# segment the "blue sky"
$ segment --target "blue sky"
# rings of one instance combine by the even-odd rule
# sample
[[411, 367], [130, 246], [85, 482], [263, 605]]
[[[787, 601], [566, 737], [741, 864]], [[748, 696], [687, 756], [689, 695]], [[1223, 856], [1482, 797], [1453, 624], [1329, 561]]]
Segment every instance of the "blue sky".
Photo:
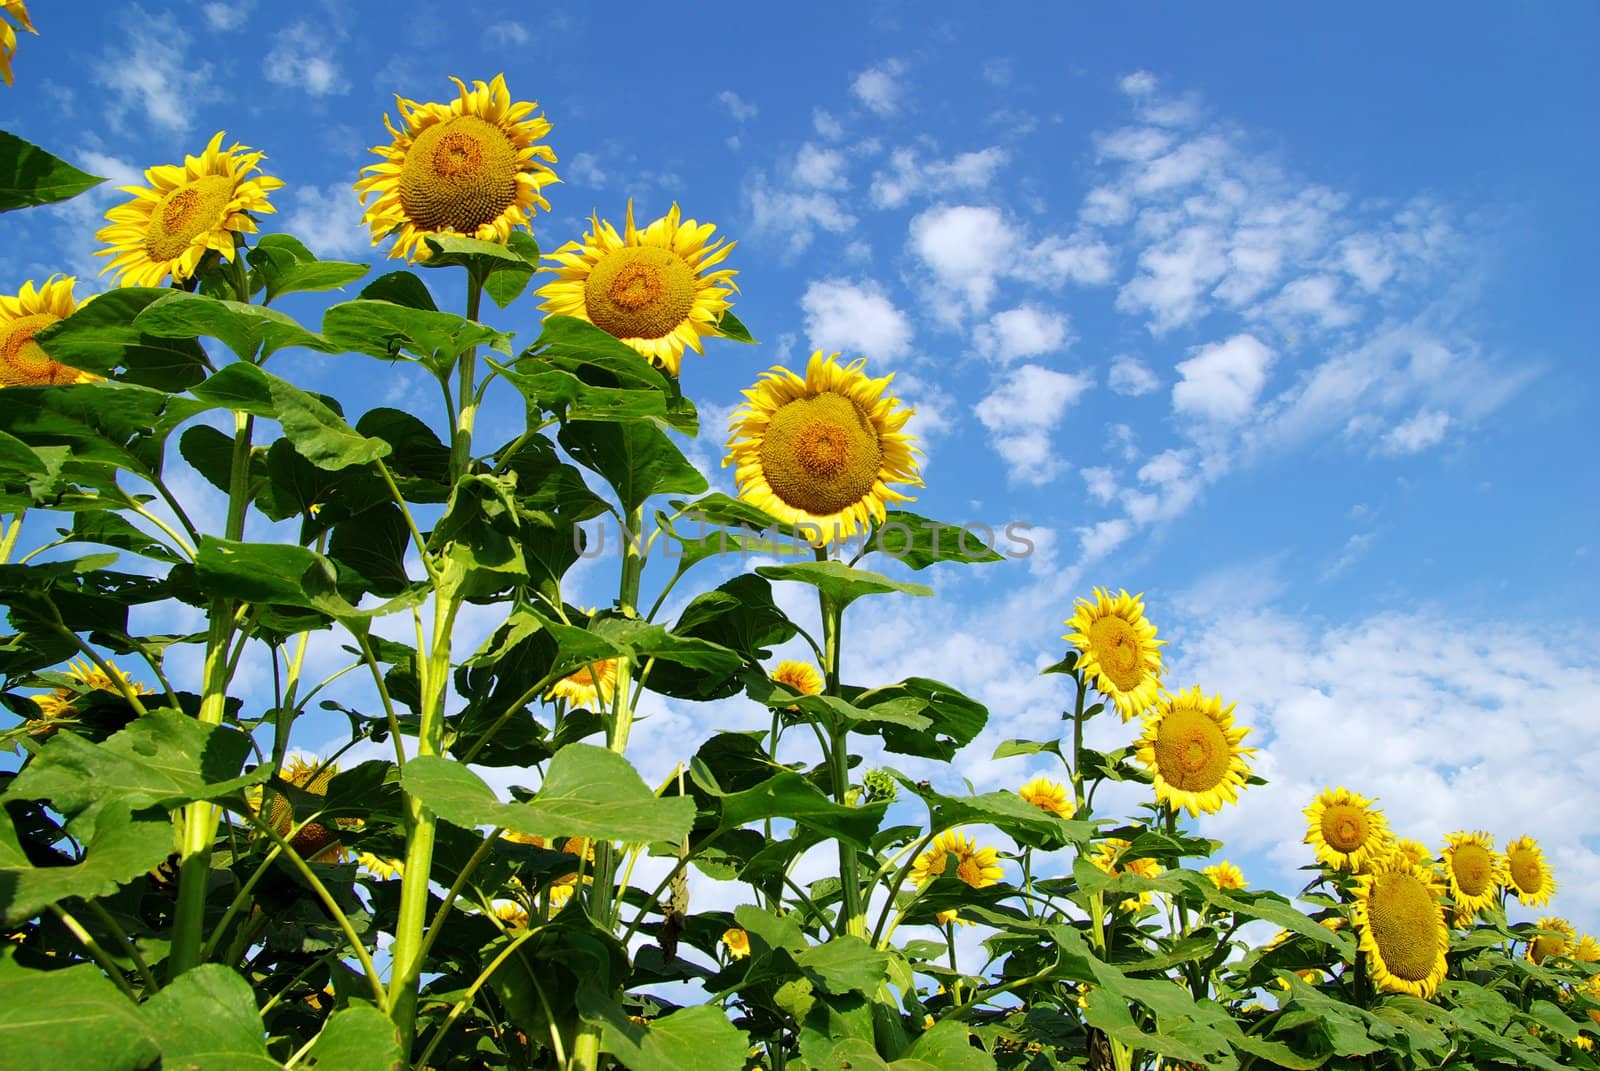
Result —
[[[267, 170], [288, 182], [263, 230], [290, 230], [327, 258], [374, 259], [351, 188], [394, 98], [450, 99], [449, 77], [506, 76], [514, 98], [540, 101], [562, 176], [534, 233], [546, 251], [580, 235], [591, 210], [618, 221], [629, 196], [647, 221], [673, 203], [737, 241], [738, 313], [764, 345], [715, 344], [685, 359], [683, 381], [708, 429], [690, 453], [724, 491], [720, 430], [741, 389], [771, 363], [801, 364], [814, 347], [867, 356], [873, 372], [894, 371], [928, 455], [918, 512], [948, 520], [1035, 524], [1038, 553], [981, 571], [935, 569], [936, 602], [866, 608], [853, 620], [848, 679], [877, 684], [915, 673], [944, 678], [990, 704], [991, 727], [957, 764], [980, 789], [1014, 786], [1040, 766], [987, 760], [1000, 739], [1048, 735], [1065, 697], [1035, 670], [1056, 659], [1073, 599], [1096, 584], [1142, 591], [1165, 638], [1174, 688], [1197, 683], [1237, 703], [1270, 784], [1203, 825], [1259, 885], [1298, 888], [1300, 809], [1326, 784], [1380, 796], [1397, 830], [1435, 845], [1456, 828], [1539, 837], [1564, 887], [1554, 907], [1590, 931], [1600, 930], [1600, 836], [1596, 836], [1600, 636], [1593, 319], [1600, 84], [1590, 58], [1600, 12], [1579, 4], [1340, 9], [1010, 6], [978, 21], [968, 5], [814, 4], [793, 18], [746, 7], [411, 5], [254, 2], [112, 5], [91, 15], [40, 2], [16, 56], [17, 87], [0, 95], [0, 125], [120, 181], [199, 149], [216, 129], [268, 153]], [[93, 229], [117, 195], [108, 187], [65, 207], [6, 217], [0, 285], [68, 270], [94, 287]], [[682, 739], [757, 723], [740, 700], [709, 708], [658, 702], [634, 740], [646, 773], [669, 769]], [[358, 359], [286, 354], [278, 371], [362, 407], [406, 403], [416, 382], [396, 373], [372, 399], [372, 366]], [[609, 563], [584, 564], [573, 581], [574, 601], [606, 602]], [[540, 317], [527, 299], [492, 319], [531, 338]], [[503, 395], [484, 435], [510, 434], [521, 412]], [[313, 297], [287, 308], [315, 324], [321, 308]], [[1102, 723], [1100, 743], [1125, 743], [1130, 730]]]

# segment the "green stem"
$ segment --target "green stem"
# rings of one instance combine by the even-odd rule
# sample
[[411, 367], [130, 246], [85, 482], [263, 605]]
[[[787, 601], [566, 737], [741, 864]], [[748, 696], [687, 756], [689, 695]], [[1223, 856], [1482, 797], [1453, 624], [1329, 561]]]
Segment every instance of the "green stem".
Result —
[[161, 987], [149, 967], [147, 962], [134, 941], [115, 919], [97, 900], [85, 898], [84, 903], [102, 927], [118, 939], [120, 946], [127, 952], [147, 990], [147, 995], [153, 993]]
[[0, 564], [8, 563], [17, 540], [26, 514], [26, 509], [13, 515], [5, 527], [3, 536], [0, 536]]
[[137, 997], [123, 973], [94, 937], [73, 915], [57, 904], [51, 904], [49, 909], [78, 940], [92, 959], [129, 999], [137, 1002]]
[[[839, 848], [843, 925], [844, 932], [859, 937], [866, 937], [864, 910], [860, 885], [858, 851], [854, 845], [840, 839]], [[839, 696], [842, 608], [819, 589], [819, 607], [824, 636], [824, 660], [825, 695]], [[843, 806], [850, 803], [848, 726], [830, 725], [828, 735], [829, 745], [825, 757], [829, 765], [831, 785], [837, 802]], [[816, 555], [819, 562], [828, 560], [826, 548], [817, 548]]]
[[1083, 737], [1084, 718], [1083, 714], [1087, 685], [1084, 676], [1075, 670], [1073, 675], [1077, 686], [1077, 693], [1073, 721], [1073, 755], [1071, 776], [1075, 799], [1075, 817], [1081, 820], [1088, 819], [1082, 771]]
[[[472, 982], [459, 1000], [453, 1005], [444, 1022], [439, 1025], [416, 1063], [416, 1067], [426, 1067], [429, 1059], [449, 1029], [476, 997], [479, 991], [514, 951], [538, 933], [542, 927], [530, 925], [501, 951]], [[560, 1047], [559, 1034], [555, 1031], [552, 1019], [552, 1032], [557, 1060], [563, 1062]], [[536, 979], [534, 988], [539, 989]], [[541, 991], [539, 998], [544, 999]]]

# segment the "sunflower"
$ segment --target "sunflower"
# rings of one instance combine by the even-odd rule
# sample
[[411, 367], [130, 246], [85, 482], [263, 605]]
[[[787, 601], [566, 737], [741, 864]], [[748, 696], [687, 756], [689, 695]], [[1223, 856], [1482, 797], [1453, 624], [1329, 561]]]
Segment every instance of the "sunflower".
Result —
[[1145, 718], [1143, 736], [1135, 743], [1137, 759], [1153, 773], [1156, 798], [1173, 808], [1182, 807], [1192, 816], [1219, 811], [1224, 802], [1234, 802], [1250, 771], [1244, 759], [1256, 749], [1238, 746], [1250, 729], [1233, 726], [1233, 703], [1224, 708], [1220, 696], [1206, 698], [1198, 686], [1174, 696], [1163, 696], [1156, 710]]
[[842, 366], [836, 353], [825, 357], [819, 349], [811, 357], [804, 378], [780, 366], [772, 369], [751, 389], [744, 392], [747, 400], [733, 415], [725, 465], [735, 463], [739, 496], [785, 523], [814, 530], [811, 540], [819, 548], [848, 538], [886, 517], [886, 503], [913, 500], [888, 486], [891, 482], [923, 486], [916, 467], [914, 438], [902, 430], [913, 412], [886, 391], [894, 376], [871, 379], [862, 370], [864, 358]]
[[364, 221], [371, 229], [373, 246], [391, 234], [398, 236], [389, 257], [423, 261], [431, 255], [423, 239], [434, 234], [455, 234], [498, 243], [506, 243], [514, 226], [530, 229], [534, 207], [550, 211], [541, 188], [560, 181], [548, 165], [557, 160], [551, 147], [537, 142], [551, 130], [550, 122], [534, 114], [537, 102], [512, 102], [502, 74], [489, 83], [475, 82], [472, 90], [455, 77], [459, 98], [449, 103], [420, 103], [396, 96], [403, 130], [397, 130], [386, 114], [384, 121], [394, 141], [370, 150], [384, 161], [367, 167], [354, 187], [365, 207]]
[[1426, 846], [1422, 842], [1409, 838], [1397, 838], [1391, 843], [1390, 850], [1401, 854], [1418, 866], [1431, 862], [1432, 858]]
[[[783, 660], [771, 671], [770, 678], [774, 683], [782, 684], [802, 696], [817, 696], [823, 691], [824, 683], [820, 672], [810, 663], [788, 660]], [[790, 706], [787, 710], [794, 712], [799, 710], [798, 706]]]
[[[0, 0], [0, 22], [0, 78], [9, 86], [13, 84], [11, 60], [15, 52], [17, 37], [14, 29], [18, 28], [37, 34], [37, 30], [32, 26], [24, 0]], [[16, 21], [16, 27], [7, 19]]]
[[1375, 863], [1368, 872], [1357, 875], [1353, 916], [1359, 936], [1359, 948], [1367, 954], [1369, 973], [1376, 987], [1386, 992], [1407, 993], [1428, 1000], [1445, 976], [1449, 938], [1440, 899], [1443, 891], [1433, 873], [1395, 852]]
[[149, 186], [121, 186], [133, 199], [106, 212], [110, 225], [98, 231], [95, 238], [111, 246], [95, 253], [113, 258], [101, 272], [117, 271], [119, 286], [159, 286], [170, 276], [175, 283], [191, 279], [208, 249], [227, 259], [234, 258], [238, 236], [258, 231], [251, 213], [265, 214], [277, 211], [267, 200], [267, 194], [285, 185], [280, 179], [264, 175], [248, 178], [265, 156], [238, 143], [222, 151], [223, 132], [217, 132], [200, 156], [186, 156], [184, 165], [159, 165], [144, 172]]
[[737, 243], [724, 244], [726, 238], [707, 245], [716, 225], [683, 219], [675, 202], [668, 214], [640, 230], [635, 224], [630, 199], [622, 234], [596, 214], [591, 217], [592, 229], [582, 242], [570, 242], [546, 257], [561, 265], [538, 269], [558, 276], [536, 293], [546, 299], [541, 311], [587, 320], [627, 344], [670, 375], [678, 376], [685, 347], [703, 354], [701, 339], [718, 333], [717, 322], [730, 305], [727, 295], [738, 290], [731, 269], [708, 270], [722, 262]]
[[977, 848], [972, 838], [955, 830], [948, 830], [939, 834], [928, 849], [915, 858], [910, 877], [916, 884], [921, 885], [946, 872], [949, 858], [953, 856], [957, 859], [956, 876], [975, 890], [995, 884], [1003, 877], [1003, 869], [999, 866], [997, 850], [991, 847]]
[[1080, 651], [1078, 666], [1099, 692], [1113, 702], [1125, 723], [1152, 707], [1158, 700], [1162, 662], [1159, 648], [1166, 643], [1156, 639], [1157, 629], [1144, 618], [1143, 595], [1130, 596], [1124, 589], [1114, 596], [1106, 589], [1095, 588], [1095, 603], [1079, 598], [1074, 615], [1065, 622], [1072, 631], [1062, 637]]
[[1509, 843], [1506, 850], [1507, 886], [1524, 906], [1535, 907], [1547, 905], [1558, 886], [1537, 843], [1533, 838], [1524, 836]]
[[618, 659], [606, 659], [581, 668], [556, 682], [547, 693], [546, 698], [562, 698], [575, 705], [591, 709], [610, 705], [615, 689]]
[[515, 931], [526, 928], [529, 921], [528, 913], [522, 905], [512, 900], [498, 900], [492, 904], [493, 916], [501, 922], [507, 930]]
[[1600, 943], [1593, 935], [1585, 934], [1578, 938], [1576, 944], [1569, 954], [1574, 961], [1591, 963], [1600, 962]]
[[[1090, 862], [1113, 878], [1125, 873], [1132, 873], [1151, 880], [1164, 872], [1164, 867], [1153, 859], [1143, 858], [1128, 861], [1124, 864], [1121, 857], [1131, 846], [1130, 842], [1121, 838], [1105, 838]], [[1132, 912], [1152, 902], [1153, 894], [1147, 890], [1120, 901], [1120, 909]]]
[[1246, 888], [1248, 884], [1241, 870], [1235, 865], [1227, 861], [1223, 861], [1215, 865], [1202, 868], [1201, 873], [1208, 877], [1218, 889], [1229, 889], [1242, 890]]
[[576, 857], [579, 861], [576, 869], [555, 879], [549, 886], [552, 907], [558, 911], [570, 900], [576, 888], [581, 872], [584, 884], [593, 884], [592, 870], [595, 859], [594, 842], [585, 837], [568, 837], [559, 845], [559, 851]]
[[1536, 965], [1542, 963], [1547, 957], [1570, 957], [1577, 937], [1575, 929], [1568, 920], [1558, 917], [1545, 917], [1539, 919], [1537, 923], [1538, 929], [1552, 931], [1549, 935], [1536, 936], [1530, 939], [1526, 951], [1527, 958]]
[[1442, 853], [1443, 868], [1450, 895], [1455, 905], [1455, 918], [1457, 925], [1465, 926], [1480, 912], [1494, 904], [1498, 890], [1507, 882], [1504, 857], [1494, 850], [1492, 839], [1487, 832], [1468, 833], [1463, 831], [1447, 835], [1447, 844]]
[[1075, 813], [1075, 803], [1066, 787], [1040, 774], [1022, 786], [1018, 791], [1020, 797], [1027, 803], [1065, 819], [1071, 819]]
[[1389, 853], [1391, 840], [1386, 819], [1381, 812], [1372, 807], [1373, 801], [1340, 787], [1324, 790], [1305, 811], [1309, 823], [1304, 842], [1315, 846], [1317, 860], [1334, 868], [1357, 871]]
[[[338, 826], [352, 823], [349, 819], [336, 821], [329, 826], [313, 821], [303, 826], [289, 841], [291, 847], [307, 862], [340, 862], [350, 854], [339, 842]], [[337, 765], [309, 762], [295, 754], [280, 771], [277, 779], [313, 796], [325, 797], [332, 779], [338, 772]], [[266, 820], [279, 836], [288, 836], [296, 823], [295, 808], [285, 796], [273, 790], [270, 783], [248, 794], [258, 814], [264, 805], [266, 812]]]
[[0, 295], [0, 387], [45, 386], [99, 381], [102, 377], [65, 366], [51, 359], [33, 338], [39, 331], [70, 316], [91, 298], [78, 303], [72, 294], [76, 278], [56, 275], [50, 277], [40, 289], [31, 280], [25, 283], [16, 296]]
[[970, 927], [976, 925], [972, 921], [961, 917], [957, 909], [948, 909], [936, 913], [936, 922], [940, 925], [945, 926], [958, 925], [964, 927]]
[[726, 948], [731, 959], [749, 958], [751, 951], [748, 934], [743, 928], [731, 927], [723, 932], [722, 941]]
[[86, 660], [69, 662], [66, 675], [76, 683], [76, 688], [63, 686], [33, 698], [41, 717], [27, 721], [29, 735], [42, 738], [53, 735], [61, 724], [80, 712], [76, 702], [84, 695], [95, 692], [108, 692], [123, 696], [126, 690], [140, 696], [152, 694], [151, 690], [141, 683], [133, 681], [117, 666], [109, 663], [110, 675]]
[[404, 872], [404, 864], [402, 860], [384, 858], [369, 852], [362, 851], [358, 854], [357, 861], [359, 866], [378, 878], [384, 880], [402, 877]]

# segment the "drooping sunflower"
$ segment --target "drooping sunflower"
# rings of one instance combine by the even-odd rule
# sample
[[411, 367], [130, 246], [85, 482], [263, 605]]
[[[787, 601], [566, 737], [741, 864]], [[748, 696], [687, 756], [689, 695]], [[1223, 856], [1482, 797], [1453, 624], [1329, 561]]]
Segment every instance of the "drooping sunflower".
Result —
[[40, 712], [40, 717], [27, 722], [29, 736], [42, 737], [52, 736], [61, 725], [79, 712], [78, 703], [86, 693], [101, 691], [122, 695], [127, 691], [140, 696], [153, 694], [144, 684], [134, 681], [116, 665], [108, 663], [111, 675], [86, 660], [69, 662], [66, 673], [79, 687], [58, 687], [50, 692], [32, 697]]
[[1390, 852], [1391, 838], [1385, 816], [1371, 805], [1375, 802], [1341, 787], [1324, 790], [1304, 812], [1308, 819], [1308, 828], [1304, 841], [1315, 846], [1317, 860], [1337, 869], [1359, 871]]
[[285, 184], [278, 178], [255, 173], [264, 155], [238, 143], [222, 150], [223, 131], [216, 133], [200, 156], [187, 156], [183, 165], [160, 165], [144, 171], [148, 186], [121, 186], [133, 199], [106, 212], [110, 225], [97, 232], [96, 239], [110, 245], [95, 254], [114, 258], [100, 272], [117, 271], [119, 286], [160, 286], [169, 276], [175, 283], [191, 279], [208, 249], [231, 261], [235, 254], [237, 236], [258, 231], [253, 215], [276, 212], [266, 196]]
[[15, 30], [19, 28], [37, 34], [31, 22], [24, 0], [0, 0], [0, 31], [0, 78], [9, 86], [13, 84], [13, 76], [11, 61], [15, 51], [17, 39]]
[[34, 338], [39, 331], [70, 316], [92, 298], [77, 302], [72, 292], [77, 281], [74, 277], [56, 275], [50, 277], [40, 289], [29, 279], [15, 296], [0, 295], [0, 387], [47, 386], [100, 381], [101, 377], [66, 366], [50, 358]]
[[1018, 791], [1020, 797], [1026, 802], [1045, 811], [1055, 814], [1064, 819], [1071, 819], [1075, 813], [1076, 804], [1071, 794], [1065, 786], [1040, 774], [1020, 787]]
[[617, 665], [617, 659], [606, 659], [581, 668], [558, 681], [547, 692], [547, 698], [562, 698], [574, 705], [596, 710], [610, 705], [615, 690]]
[[552, 148], [538, 141], [552, 129], [545, 117], [533, 115], [538, 102], [512, 102], [503, 74], [488, 83], [475, 81], [471, 90], [457, 77], [458, 98], [448, 103], [421, 103], [396, 96], [402, 130], [384, 116], [393, 142], [372, 149], [383, 161], [366, 167], [354, 188], [365, 207], [364, 222], [371, 228], [374, 246], [393, 233], [397, 239], [388, 256], [420, 261], [431, 255], [423, 239], [431, 235], [454, 234], [504, 244], [514, 227], [530, 228], [534, 208], [550, 211], [541, 189], [560, 181], [548, 164], [557, 162]]
[[922, 487], [915, 458], [915, 439], [902, 430], [914, 411], [886, 392], [894, 376], [871, 379], [862, 370], [864, 358], [842, 366], [836, 353], [825, 357], [819, 349], [811, 356], [804, 379], [786, 368], [774, 367], [745, 396], [747, 400], [733, 415], [725, 465], [735, 464], [739, 496], [785, 523], [805, 529], [814, 546], [827, 546], [845, 540], [886, 517], [886, 503], [913, 500], [888, 485], [896, 483]]
[[536, 293], [546, 299], [540, 310], [587, 320], [631, 347], [672, 376], [678, 376], [685, 347], [703, 355], [701, 339], [717, 334], [717, 322], [730, 305], [727, 295], [738, 290], [733, 269], [710, 270], [725, 259], [737, 243], [707, 243], [716, 226], [683, 219], [675, 202], [668, 214], [640, 229], [635, 225], [630, 198], [622, 234], [596, 214], [591, 217], [592, 229], [582, 242], [569, 242], [548, 257], [561, 265], [538, 269], [558, 276]]
[[1224, 802], [1234, 802], [1250, 771], [1244, 758], [1256, 749], [1239, 746], [1249, 729], [1233, 726], [1233, 703], [1224, 708], [1220, 696], [1206, 697], [1197, 686], [1175, 696], [1163, 696], [1153, 713], [1145, 717], [1143, 736], [1135, 743], [1137, 759], [1153, 773], [1156, 798], [1174, 808], [1182, 806], [1192, 816], [1219, 811]]
[[558, 851], [577, 857], [577, 868], [551, 881], [549, 888], [552, 910], [559, 910], [569, 901], [575, 891], [581, 874], [584, 885], [593, 884], [593, 867], [595, 860], [595, 843], [587, 837], [568, 837], [561, 842]]
[[736, 927], [726, 929], [722, 936], [722, 942], [726, 948], [731, 959], [748, 958], [751, 953], [748, 934], [744, 929]]
[[1162, 660], [1159, 648], [1167, 641], [1156, 640], [1157, 628], [1144, 617], [1143, 595], [1129, 595], [1125, 589], [1113, 596], [1108, 589], [1094, 588], [1095, 602], [1078, 598], [1074, 615], [1065, 622], [1072, 631], [1062, 637], [1079, 650], [1078, 666], [1098, 691], [1113, 702], [1125, 723], [1154, 706], [1158, 699]]
[[974, 921], [960, 917], [958, 909], [948, 909], [936, 913], [936, 922], [942, 926], [948, 926], [955, 925], [963, 927], [971, 927], [975, 925]]
[[1505, 855], [1508, 881], [1507, 886], [1524, 906], [1535, 907], [1547, 905], [1558, 886], [1538, 844], [1532, 837], [1525, 836], [1508, 843]]
[[[818, 670], [810, 663], [791, 660], [781, 660], [769, 675], [773, 682], [782, 684], [802, 696], [814, 696], [822, 693], [824, 686], [824, 681]], [[798, 710], [798, 707], [790, 707], [789, 710]]]
[[978, 848], [972, 838], [955, 830], [947, 830], [937, 835], [927, 850], [917, 856], [910, 874], [911, 880], [919, 886], [946, 872], [949, 858], [953, 856], [957, 861], [956, 875], [966, 884], [976, 889], [996, 884], [1003, 876], [1003, 871], [998, 862], [998, 851], [992, 847]]
[[403, 877], [404, 869], [404, 860], [381, 857], [369, 852], [363, 851], [358, 854], [357, 862], [360, 867], [380, 879], [385, 880]]
[[1526, 950], [1526, 957], [1535, 964], [1541, 964], [1548, 957], [1570, 957], [1577, 939], [1576, 930], [1568, 920], [1558, 917], [1543, 917], [1538, 920], [1537, 927], [1542, 930], [1553, 931], [1549, 934], [1532, 937]]
[[[346, 859], [350, 852], [340, 844], [339, 826], [355, 824], [359, 820], [341, 819], [325, 825], [318, 821], [306, 823], [289, 840], [291, 847], [307, 862], [338, 862]], [[326, 796], [331, 781], [338, 771], [337, 765], [308, 760], [294, 754], [279, 772], [277, 779], [313, 796]], [[257, 811], [265, 810], [265, 819], [279, 835], [287, 837], [299, 820], [293, 803], [270, 784], [247, 794]]]
[[507, 930], [514, 931], [526, 928], [529, 921], [527, 910], [520, 904], [513, 900], [496, 900], [492, 905], [494, 917], [500, 921]]
[[1445, 976], [1449, 938], [1441, 902], [1442, 888], [1431, 871], [1418, 866], [1402, 854], [1392, 853], [1373, 864], [1368, 872], [1357, 875], [1353, 915], [1360, 949], [1367, 954], [1370, 977], [1380, 990], [1430, 998]]
[[1201, 873], [1208, 877], [1217, 888], [1241, 890], [1247, 888], [1248, 884], [1240, 868], [1228, 861], [1222, 861], [1215, 865], [1202, 868]]
[[1455, 905], [1455, 920], [1457, 925], [1466, 925], [1483, 910], [1494, 904], [1498, 891], [1507, 881], [1504, 857], [1494, 850], [1492, 837], [1486, 832], [1458, 832], [1447, 835], [1447, 843], [1441, 854], [1449, 893]]

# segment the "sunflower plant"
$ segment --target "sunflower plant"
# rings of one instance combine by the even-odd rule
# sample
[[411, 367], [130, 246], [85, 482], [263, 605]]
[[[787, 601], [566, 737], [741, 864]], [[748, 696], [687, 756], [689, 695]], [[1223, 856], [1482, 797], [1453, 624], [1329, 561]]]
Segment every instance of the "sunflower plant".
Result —
[[[1458, 832], [1437, 848], [1393, 838], [1375, 799], [1329, 788], [1307, 810], [1312, 880], [1294, 899], [1252, 885], [1195, 826], [1258, 784], [1246, 717], [1207, 683], [1172, 689], [1144, 596], [1099, 587], [1073, 607], [1055, 664], [1063, 716], [993, 755], [1019, 761], [1014, 787], [979, 793], [960, 783], [960, 758], [988, 723], [984, 705], [933, 676], [862, 681], [850, 611], [860, 600], [934, 596], [908, 574], [996, 562], [906, 508], [922, 485], [915, 417], [867, 355], [822, 353], [761, 375], [720, 437], [736, 495], [715, 494], [679, 442], [702, 431], [682, 355], [755, 340], [733, 312], [736, 244], [679, 208], [637, 220], [633, 202], [543, 254], [539, 235], [560, 182], [550, 120], [496, 75], [429, 103], [403, 99], [350, 193], [393, 270], [327, 259], [271, 225], [280, 189], [267, 152], [217, 134], [180, 162], [153, 163], [97, 232], [112, 289], [87, 301], [62, 274], [0, 296], [0, 702], [15, 718], [0, 734], [14, 758], [0, 774], [0, 1066], [644, 1070], [1028, 1068], [1587, 1066], [1600, 1019], [1600, 946], [1555, 914], [1512, 925], [1506, 906], [1547, 908], [1558, 885], [1537, 841]], [[308, 391], [267, 364], [290, 348], [368, 362], [375, 378], [403, 369], [437, 392], [400, 408]], [[64, 199], [98, 182], [38, 147], [0, 133], [0, 166], [39, 181], [0, 194], [0, 211]], [[609, 603], [580, 606], [573, 573], [600, 519], [617, 528]], [[640, 715], [658, 697], [697, 705], [696, 732], [665, 735]], [[2, 3], [0, 69], [9, 83], [24, 4]], [[512, 400], [524, 419], [500, 440], [485, 436], [484, 407]], [[714, 586], [699, 566], [732, 550], [762, 559]], [[677, 759], [663, 781], [647, 782], [632, 759], [643, 747]], [[717, 729], [731, 703], [759, 712], [760, 731]], [[1086, 730], [1111, 709], [1120, 744], [1097, 751]], [[495, 325], [532, 309], [544, 314], [530, 339]], [[349, 735], [312, 755], [330, 717]], [[1133, 814], [1110, 813], [1109, 796], [1133, 792]], [[1263, 944], [1245, 939], [1262, 922], [1281, 932]], [[690, 894], [722, 882], [714, 907]]]

